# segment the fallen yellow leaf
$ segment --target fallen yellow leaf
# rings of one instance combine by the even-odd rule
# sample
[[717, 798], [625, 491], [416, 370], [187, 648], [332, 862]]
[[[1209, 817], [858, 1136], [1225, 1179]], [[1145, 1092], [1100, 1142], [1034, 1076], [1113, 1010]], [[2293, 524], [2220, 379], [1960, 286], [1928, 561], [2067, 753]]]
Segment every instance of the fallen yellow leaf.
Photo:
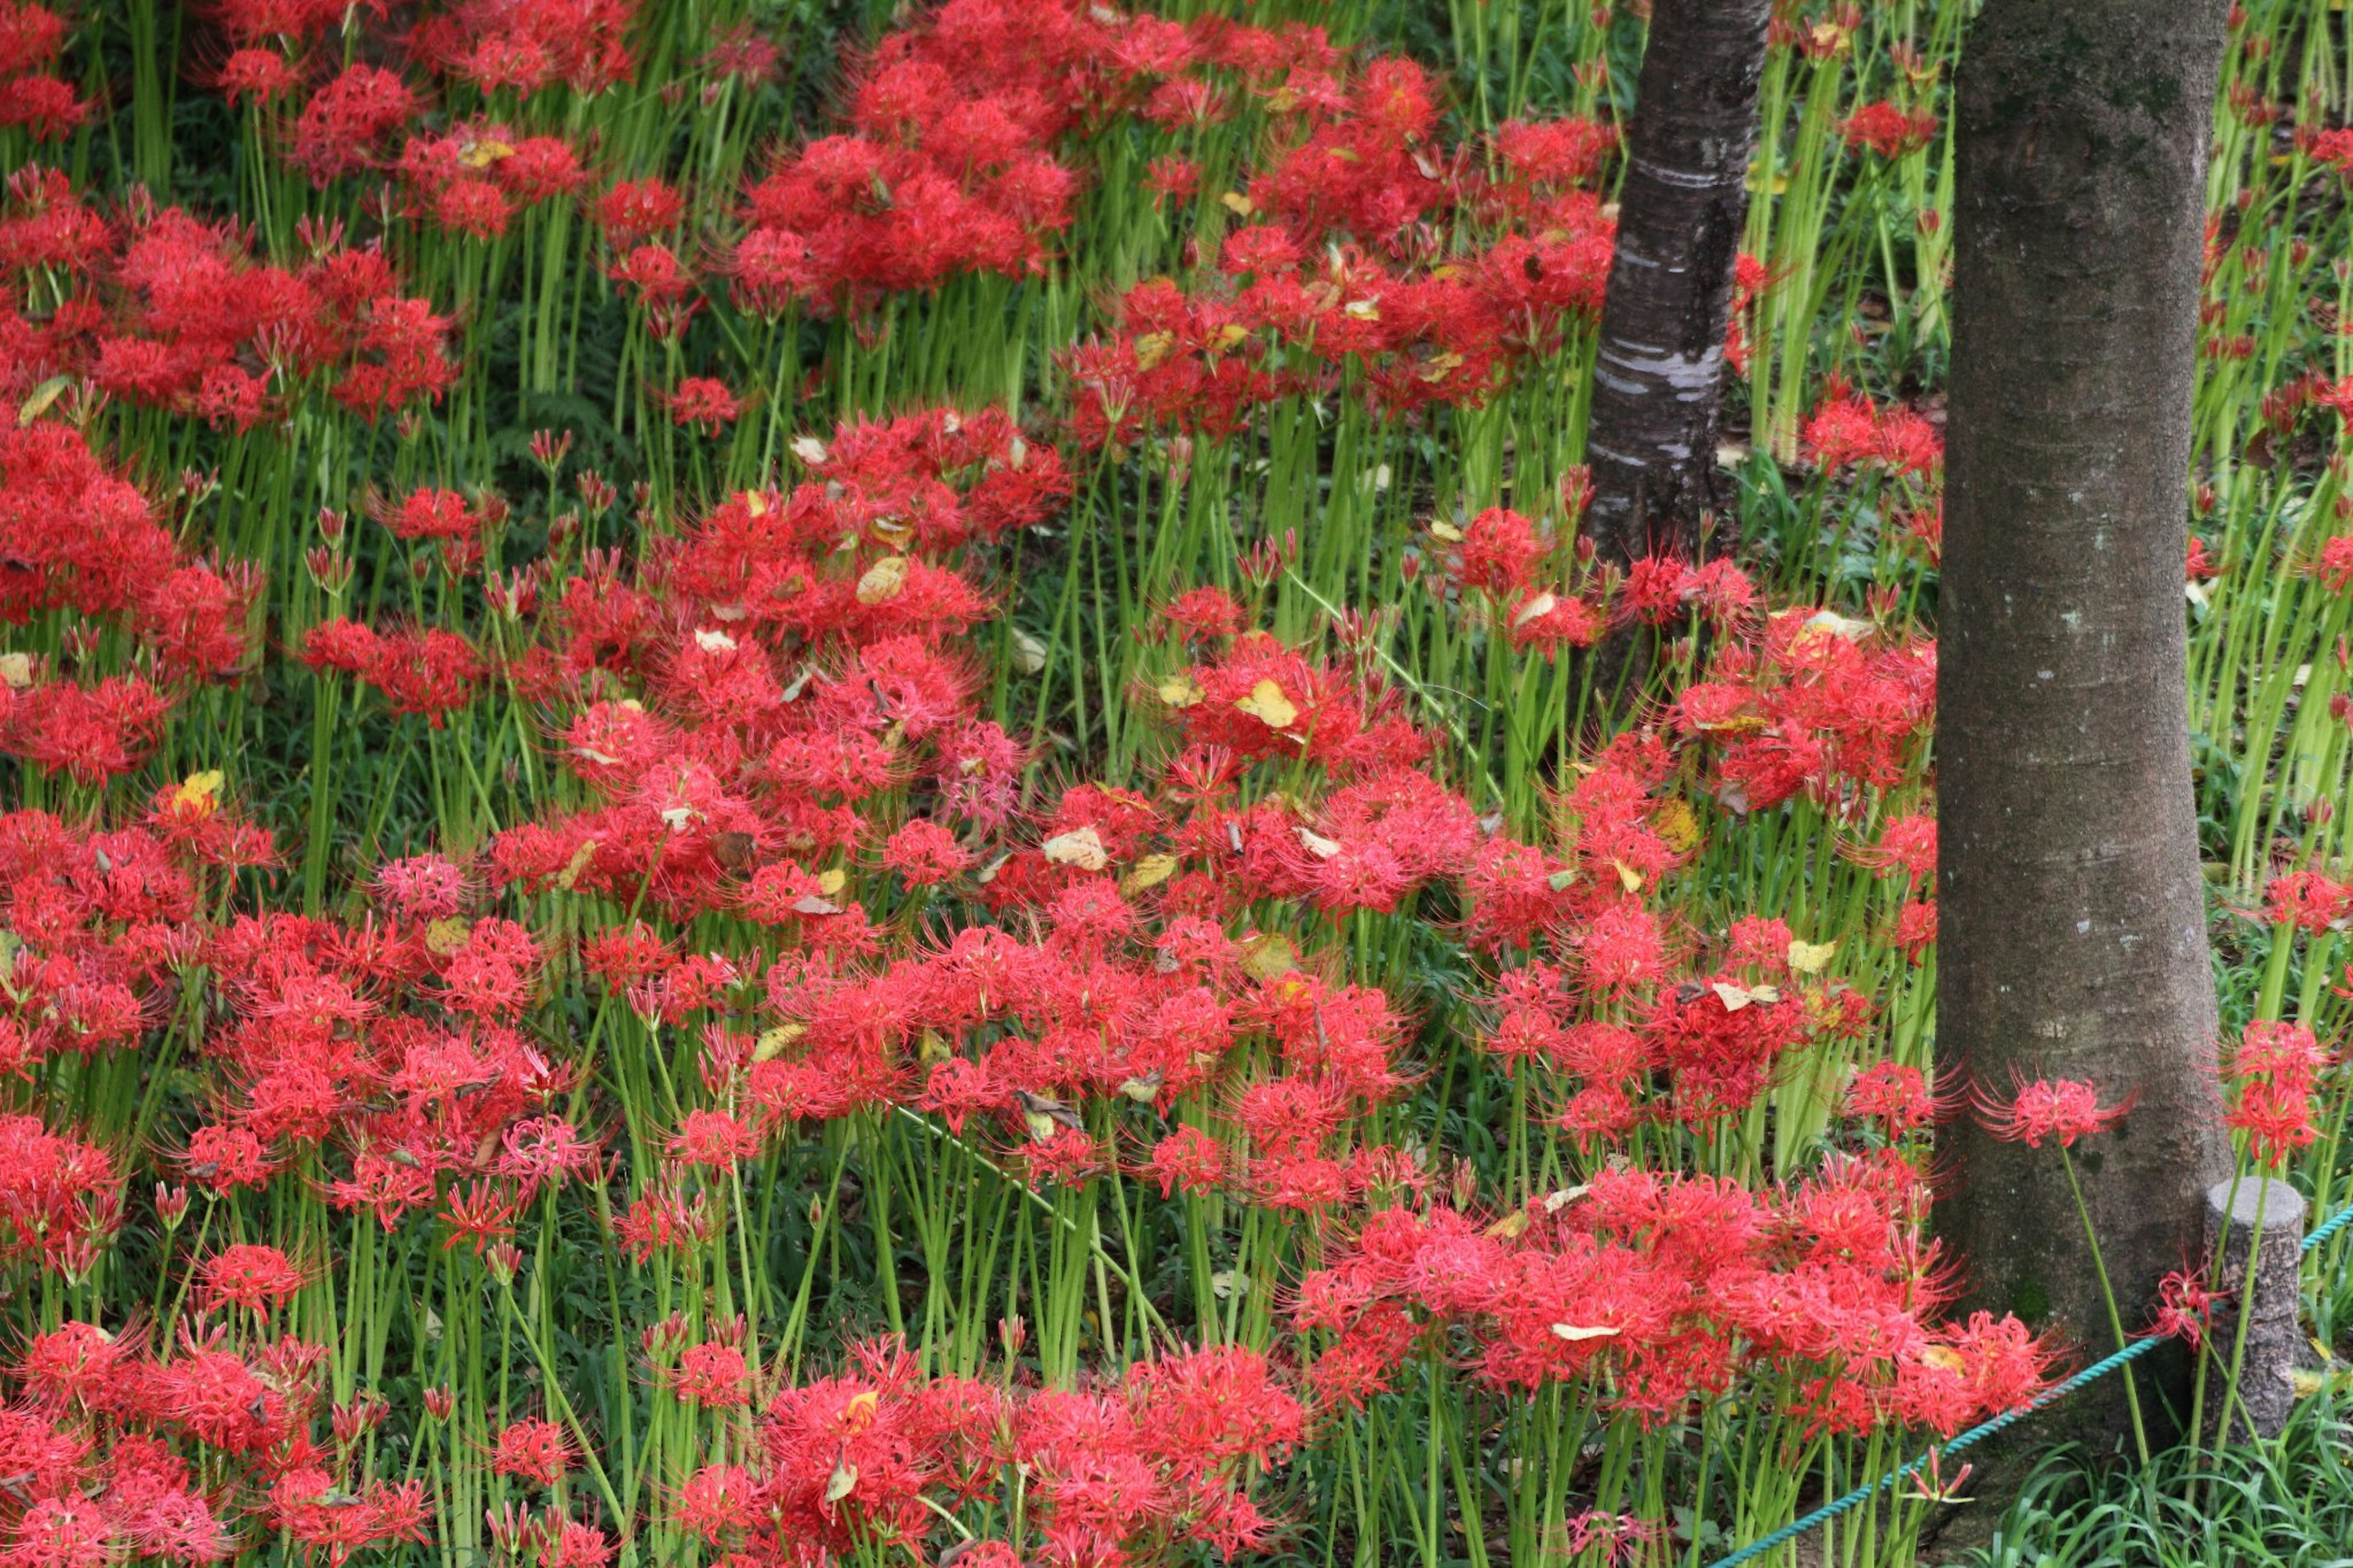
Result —
[[1257, 682], [1249, 695], [1238, 700], [1235, 705], [1238, 710], [1257, 718], [1271, 729], [1281, 730], [1290, 727], [1298, 719], [1298, 709], [1272, 679], [1263, 679]]

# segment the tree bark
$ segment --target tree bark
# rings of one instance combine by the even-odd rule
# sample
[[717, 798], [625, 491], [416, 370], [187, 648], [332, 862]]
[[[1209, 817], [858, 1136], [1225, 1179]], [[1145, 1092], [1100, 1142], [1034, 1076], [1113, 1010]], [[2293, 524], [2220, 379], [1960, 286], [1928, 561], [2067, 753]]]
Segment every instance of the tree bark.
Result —
[[1694, 562], [1703, 547], [1701, 515], [1720, 504], [1715, 449], [1727, 325], [1766, 47], [1770, 0], [1654, 0], [1630, 128], [1612, 265], [1602, 315], [1587, 450], [1594, 484], [1586, 526], [1600, 557], [1623, 564], [1645, 555], [1672, 553]]
[[[2205, 1187], [2228, 1169], [2213, 1069], [2216, 1026], [2188, 735], [2183, 582], [2205, 168], [2224, 19], [2223, 0], [1989, 0], [1967, 40], [1957, 84], [1957, 205], [1937, 723], [1941, 826], [1937, 1060], [1991, 1098], [2033, 1077], [2091, 1079], [2109, 1100], [2137, 1097], [2121, 1127], [2075, 1145], [2074, 1163], [2128, 1334], [2143, 1327], [2158, 1277], [2197, 1255]], [[2115, 1343], [2059, 1151], [1998, 1142], [1966, 1120], [1947, 1135], [1952, 1177], [1937, 1205], [1937, 1226], [1966, 1268], [1967, 1302], [2055, 1328], [2094, 1355]], [[2060, 1418], [2079, 1433], [2118, 1434], [2125, 1415], [2119, 1379]]]

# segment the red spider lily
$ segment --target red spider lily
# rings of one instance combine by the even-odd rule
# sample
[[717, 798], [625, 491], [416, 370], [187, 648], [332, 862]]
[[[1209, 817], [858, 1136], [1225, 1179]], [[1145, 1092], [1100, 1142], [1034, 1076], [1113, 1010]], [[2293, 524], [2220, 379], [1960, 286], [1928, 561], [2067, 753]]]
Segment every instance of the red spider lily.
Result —
[[2230, 1075], [2238, 1081], [2224, 1122], [2246, 1137], [2249, 1152], [2263, 1164], [2276, 1168], [2295, 1151], [2316, 1142], [2320, 1132], [2315, 1119], [2315, 1098], [2321, 1075], [2333, 1061], [2308, 1027], [2300, 1024], [2250, 1022], [2229, 1062]]
[[540, 1532], [541, 1544], [535, 1560], [540, 1568], [607, 1568], [617, 1549], [603, 1529], [566, 1519], [548, 1523]]
[[718, 1221], [699, 1194], [690, 1200], [672, 1188], [657, 1184], [631, 1204], [627, 1212], [614, 1220], [613, 1232], [626, 1253], [640, 1265], [663, 1254], [683, 1254], [710, 1242], [718, 1233]]
[[20, 691], [0, 687], [0, 751], [20, 757], [47, 772], [64, 773], [83, 784], [97, 784], [135, 771], [154, 749], [174, 703], [142, 678], [109, 677], [88, 688], [62, 682], [40, 682]]
[[261, 1244], [235, 1244], [206, 1258], [201, 1268], [203, 1296], [215, 1305], [229, 1304], [266, 1316], [309, 1283], [309, 1274], [278, 1248]]
[[733, 423], [741, 412], [741, 404], [724, 383], [710, 377], [683, 377], [667, 398], [674, 424], [695, 427], [706, 435], [715, 436], [723, 426]]
[[449, 713], [469, 704], [483, 671], [479, 656], [465, 639], [437, 628], [382, 635], [365, 624], [345, 618], [322, 623], [311, 629], [304, 644], [303, 658], [314, 669], [333, 669], [351, 674], [385, 693], [395, 713], [423, 715], [433, 727], [441, 727]]
[[1804, 423], [1801, 438], [1818, 467], [1831, 470], [1866, 462], [1879, 464], [1894, 474], [1932, 475], [1942, 468], [1941, 433], [1916, 414], [1906, 408], [1882, 409], [1833, 377], [1816, 408]]
[[1893, 944], [1917, 963], [1926, 949], [1936, 942], [1937, 933], [1937, 912], [1936, 904], [1930, 900], [1909, 900], [1900, 907], [1890, 938]]
[[2158, 1284], [2158, 1307], [2149, 1332], [2160, 1337], [2179, 1338], [2194, 1348], [2200, 1345], [2212, 1324], [2215, 1308], [2228, 1299], [2229, 1293], [2210, 1289], [2201, 1274], [2187, 1270], [2175, 1270], [2164, 1275]]
[[2048, 1141], [2067, 1148], [2082, 1138], [2107, 1131], [2124, 1119], [2134, 1102], [2131, 1095], [2113, 1106], [2100, 1107], [2096, 1086], [2077, 1080], [2039, 1079], [2021, 1085], [2007, 1101], [1987, 1096], [1981, 1086], [1972, 1100], [1980, 1122], [1998, 1138], [2038, 1147]]
[[2269, 923], [2310, 933], [2325, 931], [2353, 915], [2353, 886], [2336, 881], [2316, 871], [2304, 870], [2275, 878], [2265, 888], [2265, 907], [2263, 918]]
[[117, 1379], [128, 1371], [127, 1362], [134, 1355], [137, 1347], [90, 1322], [68, 1321], [56, 1330], [35, 1337], [14, 1371], [35, 1398], [47, 1405], [80, 1406], [86, 1409], [102, 1408], [119, 1400], [124, 1389]]
[[27, 1115], [0, 1115], [0, 1259], [33, 1262], [48, 1270], [65, 1272], [79, 1243], [108, 1235], [120, 1221], [121, 1180], [106, 1151], [47, 1131], [37, 1117]]
[[456, 491], [438, 489], [414, 490], [396, 507], [380, 500], [372, 500], [369, 513], [398, 537], [409, 540], [470, 540], [475, 538], [491, 512], [490, 506], [475, 507]]
[[1588, 1509], [1571, 1516], [1566, 1523], [1566, 1551], [1573, 1556], [1591, 1552], [1599, 1562], [1618, 1568], [1644, 1562], [1648, 1553], [1669, 1538], [1667, 1522]]
[[516, 1477], [543, 1487], [554, 1487], [580, 1456], [561, 1425], [546, 1419], [528, 1418], [509, 1423], [497, 1436], [489, 1459], [494, 1474]]
[[305, 105], [295, 124], [289, 159], [320, 185], [365, 166], [376, 156], [385, 137], [414, 116], [417, 105], [412, 91], [396, 75], [372, 66], [354, 64], [318, 90]]
[[689, 1164], [726, 1169], [757, 1154], [761, 1141], [759, 1131], [721, 1110], [702, 1110], [690, 1112], [665, 1147], [670, 1157]]
[[1881, 157], [1893, 159], [1926, 147], [1935, 137], [1939, 122], [1932, 113], [1907, 111], [1890, 102], [1878, 101], [1863, 104], [1839, 123], [1839, 133], [1851, 148], [1865, 149]]
[[520, 1205], [519, 1199], [498, 1184], [483, 1179], [450, 1192], [441, 1217], [447, 1228], [442, 1244], [444, 1251], [467, 1245], [479, 1256], [491, 1244], [514, 1235], [514, 1219]]
[[38, 141], [59, 141], [83, 121], [92, 106], [78, 98], [69, 84], [54, 72], [66, 37], [67, 23], [58, 14], [42, 6], [14, 0], [0, 14], [0, 125], [24, 127]]
[[1935, 665], [1933, 644], [1883, 644], [1869, 626], [1829, 614], [1790, 611], [1767, 618], [1759, 658], [1738, 647], [1725, 650], [1711, 679], [1688, 686], [1677, 700], [1676, 726], [1689, 735], [1715, 738], [1724, 746], [1717, 797], [1740, 811], [1769, 806], [1805, 790], [1835, 801], [1854, 785], [1886, 788], [1903, 779], [1931, 717]]
[[1915, 888], [1935, 876], [1938, 841], [1936, 819], [1924, 816], [1909, 815], [1892, 817], [1883, 826], [1877, 845], [1866, 847], [1849, 847], [1843, 850], [1849, 858], [1883, 873], [1900, 869]]
[[105, 470], [79, 435], [59, 425], [44, 423], [0, 435], [0, 543], [10, 562], [0, 573], [0, 619], [21, 621], [38, 610], [64, 605], [88, 616], [119, 616], [174, 677], [206, 680], [228, 676], [243, 663], [248, 652], [244, 624], [259, 580], [248, 568], [220, 569], [183, 557], [141, 493]]
[[268, 1507], [274, 1522], [305, 1546], [322, 1550], [330, 1563], [341, 1565], [358, 1551], [391, 1542], [425, 1541], [431, 1510], [424, 1482], [373, 1483], [355, 1492], [342, 1491], [323, 1469], [302, 1468], [286, 1470], [270, 1488]]
[[1878, 1121], [1891, 1140], [1932, 1123], [1938, 1115], [1938, 1104], [1922, 1070], [1892, 1062], [1880, 1062], [1858, 1073], [1849, 1083], [1843, 1104], [1846, 1114]]
[[674, 1367], [665, 1370], [664, 1382], [679, 1399], [707, 1408], [728, 1408], [748, 1405], [750, 1398], [750, 1373], [742, 1351], [730, 1343], [704, 1343], [685, 1348]]

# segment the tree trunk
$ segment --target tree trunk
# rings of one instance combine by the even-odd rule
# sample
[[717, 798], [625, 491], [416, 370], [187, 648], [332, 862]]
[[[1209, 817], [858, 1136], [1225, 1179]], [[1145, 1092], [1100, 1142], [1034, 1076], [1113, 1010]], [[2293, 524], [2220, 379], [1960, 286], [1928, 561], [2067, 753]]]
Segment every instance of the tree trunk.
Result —
[[1585, 527], [1601, 558], [1625, 563], [1645, 555], [1672, 553], [1694, 562], [1702, 547], [1701, 517], [1719, 503], [1716, 442], [1729, 307], [1747, 196], [1746, 181], [1756, 130], [1757, 89], [1765, 60], [1769, 0], [1654, 0], [1630, 128], [1613, 260], [1603, 310], [1587, 445], [1594, 488]]
[[[1937, 734], [1941, 827], [1937, 1061], [1984, 1095], [2006, 1099], [2019, 1078], [2088, 1079], [2108, 1101], [2137, 1096], [2124, 1124], [2073, 1151], [2127, 1334], [2142, 1329], [2158, 1277], [2196, 1256], [2205, 1187], [2228, 1169], [2213, 1068], [2217, 1019], [2206, 934], [2187, 720], [2184, 563], [2205, 167], [2225, 13], [2220, 0], [1989, 0], [1968, 39], [1958, 79], [1957, 259], [1940, 626]], [[2115, 1343], [2059, 1151], [1997, 1142], [1967, 1121], [1948, 1133], [1953, 1178], [1938, 1204], [1937, 1226], [1966, 1268], [1967, 1302], [2055, 1328], [2095, 1356]], [[2117, 1435], [2124, 1415], [2120, 1379], [2060, 1417], [2079, 1431]]]

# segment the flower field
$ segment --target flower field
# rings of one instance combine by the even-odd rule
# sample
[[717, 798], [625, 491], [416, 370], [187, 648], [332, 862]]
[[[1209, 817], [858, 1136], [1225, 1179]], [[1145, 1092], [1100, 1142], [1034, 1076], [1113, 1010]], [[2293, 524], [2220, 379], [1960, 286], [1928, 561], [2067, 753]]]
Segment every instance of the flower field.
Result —
[[[1737, 497], [1704, 560], [1609, 563], [1581, 538], [1588, 410], [1643, 15], [1603, 0], [1176, 0], [1161, 10], [1010, 0], [218, 0], [0, 6], [0, 1565], [227, 1562], [1103, 1568], [1207, 1563], [1701, 1565], [2147, 1331], [2204, 1342], [2216, 1392], [2236, 1375], [2193, 1270], [2154, 1321], [2055, 1328], [1956, 1309], [1967, 1267], [1927, 1234], [1937, 1123], [1974, 1115], [2064, 1160], [2131, 1085], [1967, 1085], [1936, 1072], [1935, 643], [1958, 4], [1798, 5], [1776, 12], [1736, 289], [1723, 468]], [[2344, 10], [2257, 0], [2233, 12], [2215, 131], [2185, 614], [2229, 1113], [2245, 1172], [2287, 1173], [2325, 1214], [2347, 1201], [2348, 779], [2352, 734], [2353, 71]], [[1908, 1485], [1840, 1524], [1809, 1562], [1908, 1565], [1941, 1487]], [[2307, 1321], [2324, 1345], [2353, 1331], [2342, 1241], [2316, 1255]]]

